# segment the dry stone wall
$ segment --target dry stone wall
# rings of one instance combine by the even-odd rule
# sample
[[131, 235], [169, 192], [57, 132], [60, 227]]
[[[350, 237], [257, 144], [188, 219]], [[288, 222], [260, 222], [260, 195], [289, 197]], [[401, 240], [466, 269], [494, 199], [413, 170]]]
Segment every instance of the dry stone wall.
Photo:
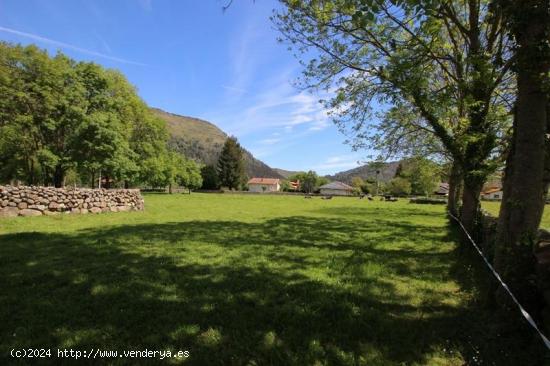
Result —
[[64, 213], [93, 213], [143, 210], [144, 202], [139, 189], [85, 189], [79, 188], [71, 189], [47, 187], [23, 186], [0, 186], [0, 217], [54, 215]]

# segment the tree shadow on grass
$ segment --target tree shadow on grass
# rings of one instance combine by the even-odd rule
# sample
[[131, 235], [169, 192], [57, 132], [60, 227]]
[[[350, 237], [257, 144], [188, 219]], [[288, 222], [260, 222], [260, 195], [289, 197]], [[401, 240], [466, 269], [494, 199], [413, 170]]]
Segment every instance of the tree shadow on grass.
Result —
[[[445, 348], [451, 352], [475, 353], [470, 343], [479, 340], [465, 337], [463, 323], [472, 311], [444, 302], [446, 294], [428, 286], [448, 274], [452, 253], [435, 251], [423, 242], [447, 236], [439, 227], [425, 226], [406, 241], [391, 246], [391, 241], [411, 232], [413, 224], [391, 222], [391, 227], [381, 230], [382, 220], [358, 224], [352, 220], [331, 218], [320, 219], [297, 216], [273, 219], [260, 223], [196, 221], [83, 230], [74, 234], [21, 233], [0, 236], [0, 278], [4, 281], [0, 295], [0, 357], [8, 356], [10, 348], [33, 347], [71, 348], [81, 350], [94, 348], [124, 350], [189, 350], [191, 355], [184, 364], [209, 365], [291, 365], [425, 364], [430, 362], [432, 354]], [[390, 275], [397, 278], [426, 281], [426, 288], [419, 288], [420, 295], [416, 298], [386, 279]], [[104, 364], [145, 364], [147, 360], [103, 359]], [[496, 354], [495, 364], [513, 364], [516, 358], [501, 358]], [[60, 364], [65, 360], [53, 358], [43, 363]], [[316, 278], [316, 271], [321, 269], [329, 276]], [[158, 364], [158, 359], [148, 363]]]

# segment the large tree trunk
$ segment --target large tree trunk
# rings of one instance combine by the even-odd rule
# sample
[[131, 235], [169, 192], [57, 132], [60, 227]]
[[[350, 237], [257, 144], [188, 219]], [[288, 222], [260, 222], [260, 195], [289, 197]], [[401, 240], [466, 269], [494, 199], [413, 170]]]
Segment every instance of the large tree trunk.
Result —
[[[462, 197], [462, 205], [460, 213], [460, 218], [465, 228], [475, 240], [476, 237], [478, 216], [480, 211], [480, 195], [484, 182], [476, 178], [468, 178], [467, 175], [464, 179], [464, 185]], [[465, 235], [463, 239], [467, 240]]]
[[521, 16], [528, 20], [515, 30], [518, 47], [517, 55], [518, 61], [518, 89], [512, 147], [507, 162], [505, 182], [495, 245], [495, 267], [510, 287], [514, 291], [524, 300], [529, 301], [532, 291], [529, 287], [528, 277], [533, 271], [534, 259], [532, 253], [532, 245], [536, 237], [544, 207], [545, 136], [547, 121], [548, 96], [544, 88], [544, 77], [550, 70], [548, 60], [540, 55], [540, 44], [544, 39], [549, 20], [548, 13], [548, 0], [532, 0], [517, 5], [522, 11]]
[[458, 162], [453, 161], [449, 178], [449, 189], [448, 194], [447, 209], [452, 215], [456, 216], [458, 215], [459, 201], [461, 191], [463, 176], [462, 178], [461, 168]]
[[65, 174], [65, 170], [59, 165], [58, 164], [55, 168], [53, 176], [53, 182], [55, 187], [58, 188], [62, 187], [63, 185]]
[[111, 181], [110, 176], [106, 175], [105, 178], [105, 183], [103, 187], [103, 188], [108, 189], [112, 188], [111, 187]]

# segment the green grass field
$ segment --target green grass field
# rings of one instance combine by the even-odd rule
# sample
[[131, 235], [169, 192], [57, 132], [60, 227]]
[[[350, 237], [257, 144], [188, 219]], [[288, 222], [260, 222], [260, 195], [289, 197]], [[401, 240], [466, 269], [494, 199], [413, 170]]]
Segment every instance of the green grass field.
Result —
[[[484, 209], [491, 214], [495, 216], [499, 216], [500, 205], [500, 201], [482, 201], [482, 208]], [[550, 209], [548, 209], [548, 205], [546, 205], [546, 208], [543, 214], [540, 227], [545, 228], [545, 229], [550, 230]]]
[[[5, 219], [0, 222], [0, 364], [14, 363], [7, 355], [12, 348], [56, 348], [121, 350], [189, 350], [190, 358], [166, 360], [162, 362], [201, 365], [389, 365], [538, 364], [537, 347], [527, 326], [502, 327], [493, 312], [483, 310], [479, 298], [478, 276], [488, 276], [484, 269], [473, 264], [459, 265], [456, 244], [457, 232], [448, 226], [443, 207], [339, 198], [325, 200], [286, 196], [218, 195], [156, 195], [147, 195], [145, 212]], [[119, 359], [102, 359], [105, 364], [157, 364], [161, 361]], [[56, 357], [44, 363], [61, 364]]]

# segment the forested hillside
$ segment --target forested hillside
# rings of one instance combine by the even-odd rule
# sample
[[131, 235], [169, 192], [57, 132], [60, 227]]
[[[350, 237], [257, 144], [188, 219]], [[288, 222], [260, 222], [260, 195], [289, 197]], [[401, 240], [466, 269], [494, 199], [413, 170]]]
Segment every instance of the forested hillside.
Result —
[[355, 168], [337, 173], [326, 177], [332, 180], [341, 181], [349, 184], [354, 177], [359, 177], [364, 180], [377, 180], [377, 171], [379, 171], [378, 180], [382, 182], [388, 182], [395, 177], [400, 161], [394, 161], [396, 162], [378, 163], [369, 163], [356, 168]]
[[[226, 133], [210, 122], [196, 118], [178, 115], [166, 112], [160, 109], [152, 108], [153, 113], [167, 123], [168, 130], [170, 134], [169, 144], [171, 148], [185, 156], [207, 165], [216, 165], [220, 153], [223, 145], [228, 136]], [[282, 178], [284, 177], [276, 171], [257, 159], [249, 152], [245, 150], [244, 154], [246, 174], [250, 177], [259, 177]]]

